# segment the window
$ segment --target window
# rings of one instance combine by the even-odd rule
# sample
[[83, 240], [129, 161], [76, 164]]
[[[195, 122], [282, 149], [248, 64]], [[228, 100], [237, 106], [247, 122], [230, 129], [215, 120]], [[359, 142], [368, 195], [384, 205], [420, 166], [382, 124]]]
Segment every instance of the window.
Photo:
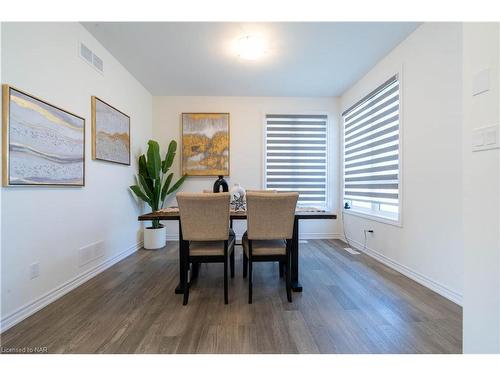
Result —
[[321, 208], [327, 208], [327, 115], [283, 114], [267, 114], [266, 119], [266, 126], [265, 135], [266, 139], [265, 172], [265, 188], [280, 191], [295, 191], [299, 192], [298, 204], [302, 206], [311, 206]]
[[400, 159], [399, 155], [400, 137], [400, 128], [399, 115], [400, 105], [399, 82], [398, 76], [394, 76], [347, 110], [342, 114], [344, 126], [344, 203], [348, 203], [351, 211], [382, 217], [394, 221], [399, 221], [400, 205], [400, 196], [399, 192], [400, 182]]

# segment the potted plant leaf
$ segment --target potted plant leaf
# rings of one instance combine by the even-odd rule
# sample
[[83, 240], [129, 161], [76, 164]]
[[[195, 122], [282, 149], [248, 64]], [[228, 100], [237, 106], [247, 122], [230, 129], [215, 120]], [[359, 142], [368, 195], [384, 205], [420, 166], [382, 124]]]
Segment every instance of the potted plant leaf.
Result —
[[[153, 212], [162, 208], [167, 196], [177, 190], [185, 180], [186, 175], [183, 176], [172, 185], [173, 173], [168, 173], [173, 163], [176, 154], [177, 144], [175, 140], [172, 140], [169, 145], [164, 160], [161, 159], [159, 143], [151, 139], [148, 143], [148, 149], [146, 155], [139, 156], [139, 172], [137, 176], [137, 184], [130, 187], [131, 191], [140, 199], [147, 203], [151, 208]], [[152, 226], [145, 228], [144, 235], [144, 248], [149, 249], [157, 249], [165, 246], [166, 240], [166, 228], [162, 225], [158, 219], [152, 220]]]

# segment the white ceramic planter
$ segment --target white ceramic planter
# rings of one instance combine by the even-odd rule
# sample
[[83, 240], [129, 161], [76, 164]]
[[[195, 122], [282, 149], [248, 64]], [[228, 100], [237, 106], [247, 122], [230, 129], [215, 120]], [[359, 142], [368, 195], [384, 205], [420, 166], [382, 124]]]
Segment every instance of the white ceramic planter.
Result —
[[166, 244], [166, 229], [163, 225], [161, 228], [153, 229], [155, 228], [144, 228], [144, 248], [150, 250], [158, 249], [164, 247]]

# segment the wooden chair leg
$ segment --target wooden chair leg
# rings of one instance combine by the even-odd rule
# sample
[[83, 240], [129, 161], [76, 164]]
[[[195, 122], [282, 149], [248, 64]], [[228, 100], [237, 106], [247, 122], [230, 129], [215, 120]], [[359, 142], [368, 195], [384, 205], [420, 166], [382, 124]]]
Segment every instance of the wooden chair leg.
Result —
[[186, 254], [184, 257], [184, 270], [185, 268], [183, 283], [183, 287], [184, 291], [183, 296], [183, 305], [187, 305], [188, 304], [189, 294], [189, 285], [188, 281], [189, 265], [189, 255]]
[[285, 271], [286, 275], [286, 288], [287, 298], [288, 302], [292, 303], [292, 299], [291, 280], [291, 256], [290, 252], [287, 251], [286, 260], [286, 267]]
[[230, 270], [231, 278], [234, 278], [235, 274], [235, 268], [234, 270], [235, 264], [235, 251], [233, 246], [233, 249], [230, 255]]
[[245, 252], [243, 252], [243, 278], [245, 278], [247, 277], [248, 263], [248, 259]]
[[253, 264], [251, 259], [249, 259], [248, 264], [248, 272], [249, 284], [249, 288], [248, 303], [251, 304], [252, 304], [253, 295], [252, 297], [253, 289]]
[[248, 240], [248, 260], [249, 276], [248, 274], [249, 280], [249, 298], [248, 303], [252, 305], [253, 295], [253, 262], [252, 255], [253, 247], [252, 240]]
[[224, 261], [224, 303], [227, 304], [228, 304], [228, 263], [227, 256]]

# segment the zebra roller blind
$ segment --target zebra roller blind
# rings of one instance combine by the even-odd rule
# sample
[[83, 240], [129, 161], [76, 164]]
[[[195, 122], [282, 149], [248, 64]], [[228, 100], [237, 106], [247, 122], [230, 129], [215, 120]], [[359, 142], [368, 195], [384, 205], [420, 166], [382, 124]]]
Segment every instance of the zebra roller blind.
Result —
[[344, 126], [344, 200], [364, 203], [364, 207], [369, 206], [371, 210], [379, 211], [383, 206], [389, 211], [398, 213], [399, 203], [399, 116], [400, 102], [398, 77], [394, 76], [342, 114]]
[[266, 122], [265, 188], [280, 191], [299, 191], [299, 199], [298, 203], [302, 206], [327, 207], [327, 201], [327, 115], [279, 114], [267, 114]]

